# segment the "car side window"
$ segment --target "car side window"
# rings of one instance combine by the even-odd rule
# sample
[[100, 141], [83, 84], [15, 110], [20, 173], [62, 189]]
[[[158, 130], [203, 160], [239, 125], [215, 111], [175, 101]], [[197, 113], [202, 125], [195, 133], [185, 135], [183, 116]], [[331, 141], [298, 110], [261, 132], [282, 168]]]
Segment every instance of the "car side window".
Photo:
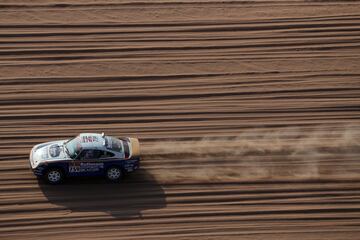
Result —
[[80, 155], [78, 159], [81, 160], [92, 160], [100, 158], [100, 155], [101, 157], [103, 151], [99, 150], [98, 150], [86, 149], [88, 150], [83, 150]]
[[102, 151], [102, 153], [100, 157], [101, 158], [107, 158], [112, 157], [115, 155], [113, 153], [106, 151]]

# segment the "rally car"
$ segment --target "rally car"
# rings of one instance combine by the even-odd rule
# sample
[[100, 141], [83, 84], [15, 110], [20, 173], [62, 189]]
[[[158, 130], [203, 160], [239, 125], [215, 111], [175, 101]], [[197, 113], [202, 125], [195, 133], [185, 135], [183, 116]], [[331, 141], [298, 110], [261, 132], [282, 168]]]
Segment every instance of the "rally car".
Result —
[[62, 182], [66, 177], [81, 176], [104, 176], [109, 180], [113, 182], [120, 181], [124, 174], [134, 171], [139, 168], [140, 156], [140, 145], [138, 139], [134, 138], [118, 138], [107, 136], [103, 133], [102, 134], [90, 133], [82, 133], [72, 139], [48, 142], [36, 145], [32, 149], [30, 155], [30, 162], [31, 168], [35, 175], [44, 179], [51, 184], [57, 184]]

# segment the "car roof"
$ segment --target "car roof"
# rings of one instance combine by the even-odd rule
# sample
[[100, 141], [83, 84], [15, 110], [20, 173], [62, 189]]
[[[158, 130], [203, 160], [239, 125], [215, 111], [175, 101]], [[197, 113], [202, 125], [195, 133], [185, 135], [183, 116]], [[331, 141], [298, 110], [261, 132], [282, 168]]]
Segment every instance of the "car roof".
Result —
[[93, 149], [106, 150], [106, 146], [104, 145], [104, 141], [105, 141], [102, 135], [103, 134], [91, 133], [80, 133], [78, 137], [80, 138], [80, 142], [82, 149]]

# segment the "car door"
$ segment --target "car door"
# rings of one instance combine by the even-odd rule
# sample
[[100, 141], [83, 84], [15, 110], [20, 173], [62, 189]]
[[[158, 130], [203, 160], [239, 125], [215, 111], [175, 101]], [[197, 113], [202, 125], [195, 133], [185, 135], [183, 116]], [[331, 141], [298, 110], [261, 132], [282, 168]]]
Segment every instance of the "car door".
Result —
[[116, 158], [115, 154], [109, 151], [103, 151], [99, 158], [100, 158], [100, 160], [104, 165], [103, 164], [104, 168], [105, 169], [109, 167], [114, 165], [119, 166], [121, 166], [119, 159]]
[[104, 163], [100, 160], [100, 156], [104, 155], [102, 154], [104, 153], [100, 150], [92, 149], [85, 149], [78, 155], [76, 159], [72, 160], [70, 164], [69, 165], [69, 175], [72, 176], [93, 176], [102, 175], [104, 171]]

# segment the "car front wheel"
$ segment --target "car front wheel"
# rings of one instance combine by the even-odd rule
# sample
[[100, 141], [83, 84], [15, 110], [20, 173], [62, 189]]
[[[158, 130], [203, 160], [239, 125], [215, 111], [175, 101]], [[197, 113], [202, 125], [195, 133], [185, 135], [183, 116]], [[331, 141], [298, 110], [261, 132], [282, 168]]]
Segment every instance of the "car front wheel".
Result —
[[109, 168], [108, 168], [106, 172], [106, 177], [109, 181], [113, 182], [117, 182], [121, 180], [123, 176], [123, 172], [122, 171], [119, 167], [114, 166]]
[[62, 182], [64, 178], [64, 176], [61, 170], [59, 169], [51, 169], [49, 170], [48, 170], [45, 176], [47, 178], [45, 179], [48, 183], [53, 184], [58, 184]]

